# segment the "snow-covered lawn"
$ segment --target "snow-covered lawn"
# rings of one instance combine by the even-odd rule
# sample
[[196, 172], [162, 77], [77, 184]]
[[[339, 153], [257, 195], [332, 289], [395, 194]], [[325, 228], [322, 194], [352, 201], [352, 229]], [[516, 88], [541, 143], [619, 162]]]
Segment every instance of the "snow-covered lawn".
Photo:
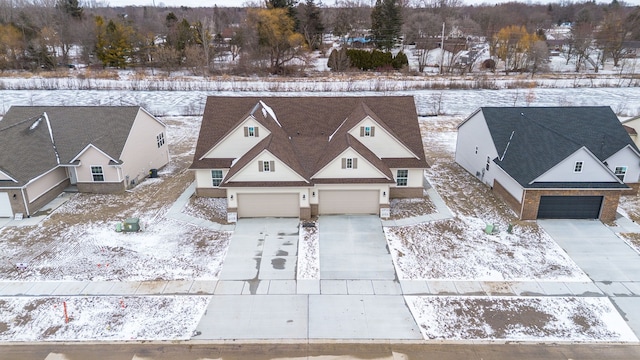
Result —
[[[320, 279], [319, 248], [319, 243], [318, 222], [302, 222], [299, 231], [298, 256], [297, 272], [296, 279]], [[315, 226], [308, 226], [314, 223]], [[304, 227], [304, 224], [309, 225]]]
[[511, 234], [507, 233], [504, 228], [496, 235], [488, 235], [484, 233], [485, 223], [477, 218], [466, 216], [459, 216], [455, 219], [438, 221], [407, 227], [384, 228], [397, 271], [399, 279], [503, 281], [547, 280], [554, 281], [589, 281], [589, 279], [553, 240], [535, 225], [515, 226]]
[[503, 297], [461, 297], [407, 296], [406, 300], [420, 328], [425, 339], [454, 340], [493, 340], [516, 341], [556, 341], [589, 342], [597, 341], [612, 342], [637, 342], [637, 338], [607, 298], [569, 297], [529, 297], [525, 298]]
[[[106, 296], [104, 297], [72, 297], [68, 298], [50, 297], [37, 298], [25, 297], [0, 298], [0, 341], [87, 341], [96, 340], [105, 341], [190, 339], [210, 300], [210, 296], [166, 296], [118, 297]], [[65, 302], [67, 308], [68, 322], [66, 322], [64, 311]]]

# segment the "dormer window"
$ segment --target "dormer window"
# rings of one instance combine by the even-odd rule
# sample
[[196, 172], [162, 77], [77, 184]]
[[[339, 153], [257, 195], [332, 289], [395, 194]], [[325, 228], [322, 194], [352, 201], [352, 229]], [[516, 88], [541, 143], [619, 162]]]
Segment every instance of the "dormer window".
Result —
[[581, 173], [582, 171], [583, 166], [583, 162], [581, 161], [576, 161], [574, 167], [574, 172], [577, 173]]
[[248, 126], [250, 127], [244, 127], [244, 136], [247, 137], [259, 137], [259, 134], [258, 127]]
[[373, 126], [362, 126], [360, 129], [360, 136], [363, 137], [373, 137], [375, 134], [375, 127]]

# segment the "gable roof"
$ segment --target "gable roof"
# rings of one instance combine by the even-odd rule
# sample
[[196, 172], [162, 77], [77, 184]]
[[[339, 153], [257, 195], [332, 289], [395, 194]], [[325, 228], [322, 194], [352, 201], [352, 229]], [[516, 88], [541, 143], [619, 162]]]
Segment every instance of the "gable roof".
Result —
[[[378, 159], [356, 139], [349, 136], [348, 131], [367, 116], [371, 117], [419, 158], [410, 158], [393, 159], [393, 164], [398, 167], [417, 168], [427, 168], [413, 97], [405, 96], [341, 97], [213, 97], [207, 99], [193, 163], [191, 169], [211, 168], [211, 165], [219, 165], [228, 164], [229, 159], [206, 159], [202, 157], [227, 136], [230, 131], [236, 127], [250, 115], [271, 132], [269, 141], [262, 141], [246, 154], [238, 154], [243, 157], [254, 155], [267, 148], [282, 161], [307, 180], [336, 156], [349, 147], [353, 148], [386, 175], [390, 172], [383, 159]], [[240, 160], [235, 164], [240, 165]]]
[[637, 148], [610, 107], [603, 106], [593, 107], [515, 107], [511, 108], [485, 107], [481, 108], [499, 157], [492, 160], [523, 186], [527, 187], [539, 176], [579, 149], [585, 146], [601, 163], [626, 146], [630, 146], [637, 152]]
[[94, 146], [111, 158], [118, 161], [140, 107], [109, 107], [25, 106], [12, 106], [0, 122], [0, 169], [18, 181], [18, 183], [4, 184], [4, 186], [22, 186], [38, 176], [58, 166], [71, 163], [78, 154], [90, 145]]

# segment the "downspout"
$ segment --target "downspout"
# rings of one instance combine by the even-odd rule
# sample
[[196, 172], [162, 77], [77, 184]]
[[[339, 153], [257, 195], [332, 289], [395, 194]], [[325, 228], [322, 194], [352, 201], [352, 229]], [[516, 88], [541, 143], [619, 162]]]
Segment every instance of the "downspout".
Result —
[[526, 197], [527, 190], [525, 189], [523, 189], [523, 196], [521, 202], [521, 208], [519, 216], [519, 220], [522, 220], [522, 215], [524, 210], [524, 206]]

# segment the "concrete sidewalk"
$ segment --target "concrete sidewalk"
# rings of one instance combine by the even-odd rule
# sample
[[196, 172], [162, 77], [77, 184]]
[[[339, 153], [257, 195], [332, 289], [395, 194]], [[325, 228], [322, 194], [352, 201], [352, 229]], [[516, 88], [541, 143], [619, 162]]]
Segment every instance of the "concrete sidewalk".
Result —
[[462, 296], [560, 296], [640, 298], [640, 282], [560, 282], [538, 281], [507, 281], [503, 282], [423, 280], [339, 280], [319, 279], [281, 280], [190, 280], [118, 282], [114, 281], [31, 281], [0, 282], [0, 296], [112, 296], [181, 295], [361, 295], [418, 295], [441, 296], [457, 295]]
[[188, 215], [182, 212], [191, 197], [195, 192], [196, 185], [194, 181], [179, 197], [170, 208], [165, 217], [191, 224], [195, 226], [202, 227], [217, 231], [232, 231], [235, 229], [235, 225], [231, 224], [221, 224]]

